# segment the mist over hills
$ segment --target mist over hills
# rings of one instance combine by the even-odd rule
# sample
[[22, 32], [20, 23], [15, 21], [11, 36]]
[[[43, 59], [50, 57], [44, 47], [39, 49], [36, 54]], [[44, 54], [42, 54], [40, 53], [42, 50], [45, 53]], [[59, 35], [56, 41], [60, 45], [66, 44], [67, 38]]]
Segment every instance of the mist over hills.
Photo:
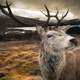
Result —
[[[34, 35], [36, 39], [39, 39], [38, 35], [37, 35], [37, 33], [32, 33], [32, 32], [30, 32], [28, 33], [27, 29], [26, 29], [26, 27], [32, 27], [32, 26], [22, 26], [18, 23], [11, 19], [11, 18], [3, 14], [0, 10], [0, 38], [2, 39], [2, 38], [4, 39], [4, 38], [9, 39], [12, 38], [12, 35], [14, 38], [18, 38], [21, 39], [21, 38], [24, 39], [25, 38], [26, 39], [27, 36], [29, 38], [30, 37], [31, 40], [33, 38]], [[22, 15], [26, 14], [23, 18], [22, 16], [14, 16], [25, 23], [34, 25], [34, 23], [38, 20], [37, 18], [39, 16], [42, 19], [44, 20], [44, 17], [43, 16], [41, 16], [42, 14], [38, 12], [38, 13], [36, 12], [36, 13], [34, 12], [33, 13], [35, 13], [35, 15], [34, 16], [32, 15], [32, 16], [30, 16], [31, 15], [29, 12], [23, 10], [20, 10], [20, 11], [23, 11], [22, 13]], [[25, 30], [27, 33], [24, 34], [21, 34], [22, 33], [18, 34], [16, 33], [16, 30], [20, 30], [20, 29]], [[9, 28], [11, 28], [14, 29], [14, 31], [8, 34], [3, 35], [3, 34], [8, 31]], [[30, 19], [31, 17], [36, 18], [35, 20], [34, 20], [33, 21]], [[76, 25], [72, 27], [75, 27], [77, 26], [80, 27], [80, 25]], [[69, 13], [68, 17], [66, 19], [69, 19], [69, 16], [71, 13]], [[72, 16], [72, 18], [74, 18], [74, 15]], [[13, 36], [13, 34], [16, 34]], [[18, 11], [17, 9], [14, 12], [17, 10]], [[45, 20], [47, 19], [45, 18]], [[54, 20], [52, 20], [53, 22]], [[17, 13], [18, 14], [19, 12]], [[32, 38], [31, 38], [32, 35]], [[25, 13], [23, 14], [23, 13]], [[21, 28], [21, 27], [23, 27]], [[1, 37], [1, 36], [3, 36]], [[25, 36], [23, 37], [23, 36]], [[22, 37], [20, 38], [20, 37]], [[27, 13], [27, 14], [26, 13]], [[37, 13], [37, 14], [36, 13]], [[21, 14], [20, 14], [21, 15]], [[70, 16], [71, 17], [71, 16]], [[34, 26], [35, 27], [35, 26]], [[25, 28], [24, 27], [25, 27]], [[31, 29], [32, 30], [32, 29]], [[14, 31], [15, 31], [15, 32]], [[26, 35], [25, 35], [26, 34]], [[17, 37], [16, 37], [17, 36]]]

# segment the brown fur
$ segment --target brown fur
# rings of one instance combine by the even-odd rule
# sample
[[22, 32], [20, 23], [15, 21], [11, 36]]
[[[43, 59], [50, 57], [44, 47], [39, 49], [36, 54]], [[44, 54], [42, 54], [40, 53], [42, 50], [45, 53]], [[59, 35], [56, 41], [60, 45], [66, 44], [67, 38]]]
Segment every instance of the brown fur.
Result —
[[71, 36], [66, 34], [65, 31], [61, 30], [57, 29], [59, 30], [49, 30], [46, 32], [40, 25], [39, 27], [38, 25], [37, 30], [41, 37], [42, 42], [41, 45], [41, 50], [39, 58], [39, 62], [40, 66], [43, 79], [44, 80], [77, 80], [79, 79], [79, 75], [78, 70], [79, 72], [77, 65], [78, 67], [79, 62], [78, 57], [79, 57], [79, 53], [77, 54], [76, 52], [74, 53], [66, 53], [66, 51], [68, 52], [68, 49], [72, 49], [76, 47], [77, 46], [77, 42], [76, 39]]
[[61, 76], [60, 80], [80, 80], [80, 49], [79, 49], [77, 50], [76, 50], [72, 53], [66, 53], [66, 62], [67, 62], [66, 66], [63, 71], [61, 75]]

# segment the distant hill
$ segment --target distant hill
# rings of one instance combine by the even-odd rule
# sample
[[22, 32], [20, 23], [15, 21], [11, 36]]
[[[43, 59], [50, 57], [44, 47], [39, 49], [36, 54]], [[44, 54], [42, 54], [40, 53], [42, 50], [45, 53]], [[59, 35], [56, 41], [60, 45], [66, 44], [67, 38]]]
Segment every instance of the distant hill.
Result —
[[[13, 20], [10, 17], [3, 15], [0, 11], [0, 32], [6, 31], [9, 26], [11, 28], [11, 27], [22, 27], [21, 25], [22, 25]], [[37, 21], [36, 19], [33, 22], [31, 18], [21, 17], [20, 16], [14, 16], [23, 22], [27, 24], [27, 26], [23, 26], [23, 27], [28, 27], [28, 25], [29, 25], [31, 24], [34, 25], [34, 22]], [[29, 26], [29, 27], [32, 27], [32, 26]]]

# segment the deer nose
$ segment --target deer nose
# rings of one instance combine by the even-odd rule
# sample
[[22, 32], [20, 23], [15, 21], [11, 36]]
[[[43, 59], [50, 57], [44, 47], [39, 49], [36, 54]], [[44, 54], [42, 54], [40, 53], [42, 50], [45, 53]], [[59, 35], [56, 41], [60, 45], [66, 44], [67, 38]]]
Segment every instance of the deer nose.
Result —
[[78, 44], [77, 40], [75, 39], [71, 39], [70, 41], [73, 45], [77, 46]]

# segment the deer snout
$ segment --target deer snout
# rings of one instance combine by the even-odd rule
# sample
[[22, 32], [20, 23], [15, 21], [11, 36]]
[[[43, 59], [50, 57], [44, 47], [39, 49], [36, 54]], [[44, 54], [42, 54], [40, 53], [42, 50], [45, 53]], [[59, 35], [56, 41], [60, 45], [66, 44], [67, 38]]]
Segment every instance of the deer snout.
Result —
[[77, 40], [74, 38], [75, 39], [71, 39], [70, 41], [73, 45], [77, 46], [78, 44]]

